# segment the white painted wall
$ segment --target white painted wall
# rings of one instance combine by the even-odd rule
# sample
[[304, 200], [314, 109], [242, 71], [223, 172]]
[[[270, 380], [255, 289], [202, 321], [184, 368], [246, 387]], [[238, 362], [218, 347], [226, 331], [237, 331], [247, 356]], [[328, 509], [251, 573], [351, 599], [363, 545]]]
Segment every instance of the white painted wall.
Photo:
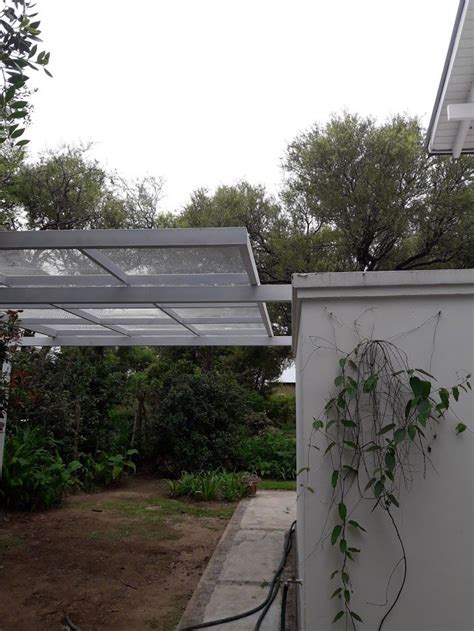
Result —
[[[357, 319], [358, 335], [394, 341], [407, 353], [411, 366], [427, 370], [437, 377], [441, 385], [454, 385], [465, 372], [473, 372], [474, 338], [474, 275], [472, 270], [443, 271], [295, 275], [293, 279], [296, 364], [298, 453], [298, 468], [309, 466], [311, 470], [300, 475], [299, 482], [314, 488], [314, 494], [300, 487], [298, 502], [298, 545], [299, 571], [303, 584], [300, 595], [301, 631], [319, 631], [344, 628], [344, 623], [330, 624], [339, 607], [329, 596], [337, 585], [330, 584], [329, 575], [338, 565], [339, 556], [327, 536], [334, 524], [333, 517], [327, 522], [331, 464], [318, 450], [309, 448], [313, 419], [322, 415], [324, 406], [334, 388], [338, 356], [332, 348], [317, 348], [334, 343], [348, 353], [359, 341], [353, 325]], [[398, 511], [398, 523], [407, 548], [408, 578], [401, 600], [384, 625], [384, 631], [470, 631], [474, 629], [473, 596], [474, 551], [473, 546], [474, 521], [473, 480], [474, 466], [473, 393], [460, 397], [454, 411], [469, 427], [462, 435], [456, 435], [450, 422], [439, 427], [431, 455], [434, 467], [424, 480], [421, 468], [410, 493], [402, 496], [402, 507]], [[365, 620], [360, 629], [375, 630], [386, 609], [372, 603], [385, 603], [388, 578], [400, 555], [394, 535], [382, 510], [373, 513], [366, 507], [355, 511], [354, 518], [367, 526], [369, 533], [361, 538], [361, 559], [350, 567], [355, 586], [353, 608]], [[389, 592], [389, 603], [398, 589], [401, 573], [396, 571]]]

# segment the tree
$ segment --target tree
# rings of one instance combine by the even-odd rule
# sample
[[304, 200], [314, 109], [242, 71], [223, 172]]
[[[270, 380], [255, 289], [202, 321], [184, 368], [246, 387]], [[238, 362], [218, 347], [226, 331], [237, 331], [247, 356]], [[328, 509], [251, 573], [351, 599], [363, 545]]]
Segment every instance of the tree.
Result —
[[32, 12], [34, 5], [31, 0], [3, 0], [3, 7], [0, 11], [0, 66], [2, 82], [0, 101], [0, 144], [7, 143], [20, 148], [27, 144], [28, 140], [20, 139], [26, 129], [21, 124], [28, 118], [29, 110], [27, 82], [29, 78], [25, 71], [43, 68], [47, 75], [52, 76], [45, 67], [49, 62], [49, 53], [42, 51], [38, 52], [38, 46], [40, 31], [40, 21], [34, 20], [37, 14]]
[[[423, 144], [423, 132], [417, 119], [398, 115], [380, 126], [372, 119], [346, 113], [333, 117], [325, 127], [316, 125], [289, 145], [284, 163], [287, 179], [283, 196], [294, 232], [311, 236], [325, 234], [325, 246], [335, 257], [332, 261], [335, 270], [408, 269], [441, 265], [467, 267], [473, 264], [473, 239], [472, 206], [474, 191], [474, 159], [466, 156], [454, 162], [450, 158], [426, 156]], [[320, 259], [326, 257], [326, 250], [321, 246]]]

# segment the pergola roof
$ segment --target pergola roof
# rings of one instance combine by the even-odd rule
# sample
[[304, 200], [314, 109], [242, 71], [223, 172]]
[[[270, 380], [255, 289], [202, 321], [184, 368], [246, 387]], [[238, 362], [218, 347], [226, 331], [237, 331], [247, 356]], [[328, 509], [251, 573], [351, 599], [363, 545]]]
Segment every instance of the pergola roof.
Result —
[[459, 6], [448, 51], [427, 135], [426, 144], [427, 151], [431, 154], [452, 154], [454, 158], [458, 158], [462, 153], [474, 153], [474, 130], [472, 124], [474, 117], [474, 0], [460, 0]]
[[241, 345], [291, 345], [291, 337], [274, 335], [265, 302], [291, 302], [291, 287], [287, 285], [261, 285], [246, 228], [207, 228], [202, 229], [22, 231], [0, 233], [0, 309], [20, 309], [20, 326], [35, 332], [34, 337], [23, 337], [21, 344], [39, 346], [98, 346]]

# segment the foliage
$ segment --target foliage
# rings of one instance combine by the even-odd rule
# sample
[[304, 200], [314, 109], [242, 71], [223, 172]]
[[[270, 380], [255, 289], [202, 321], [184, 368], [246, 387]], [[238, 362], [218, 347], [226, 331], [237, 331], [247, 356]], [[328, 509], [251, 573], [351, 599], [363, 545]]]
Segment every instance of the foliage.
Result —
[[29, 140], [19, 139], [26, 129], [20, 125], [28, 118], [27, 84], [30, 78], [25, 72], [42, 68], [50, 76], [46, 66], [49, 62], [49, 53], [42, 51], [38, 51], [38, 42], [41, 42], [40, 36], [40, 21], [35, 19], [38, 14], [32, 12], [35, 5], [32, 0], [4, 0], [0, 15], [0, 68], [2, 79], [2, 83], [0, 99], [0, 144], [8, 142], [20, 148], [27, 144]]
[[81, 468], [78, 473], [82, 488], [89, 491], [101, 486], [108, 486], [113, 483], [118, 482], [123, 475], [128, 472], [136, 472], [136, 466], [133, 461], [133, 457], [138, 455], [137, 449], [129, 449], [124, 453], [111, 454], [113, 453], [100, 452], [96, 454], [81, 454], [80, 458]]
[[243, 438], [240, 443], [239, 456], [241, 467], [260, 476], [286, 480], [294, 480], [296, 472], [296, 445], [294, 437], [280, 430], [268, 430], [260, 435]]
[[190, 473], [183, 473], [178, 480], [168, 480], [169, 494], [173, 497], [185, 496], [195, 500], [209, 501], [213, 500], [236, 501], [249, 494], [249, 486], [250, 478], [249, 474], [243, 473], [233, 473], [221, 471], [208, 471], [210, 472]]
[[267, 415], [274, 425], [281, 428], [294, 428], [296, 422], [295, 413], [295, 395], [273, 394], [268, 396], [265, 403]]
[[[355, 561], [360, 552], [355, 541], [360, 541], [360, 534], [370, 531], [367, 524], [361, 525], [355, 518], [357, 510], [365, 500], [373, 504], [372, 511], [381, 510], [386, 514], [400, 544], [403, 576], [397, 595], [384, 614], [378, 627], [379, 631], [399, 599], [405, 584], [407, 573], [407, 559], [405, 547], [393, 513], [402, 503], [401, 491], [403, 486], [409, 491], [416, 469], [415, 462], [421, 458], [425, 475], [432, 446], [437, 437], [436, 426], [443, 421], [452, 401], [457, 401], [461, 392], [471, 390], [470, 375], [451, 388], [437, 387], [435, 378], [424, 370], [410, 368], [406, 355], [392, 343], [378, 340], [364, 340], [354, 350], [341, 358], [339, 362], [340, 373], [335, 378], [336, 391], [325, 407], [327, 420], [314, 419], [314, 431], [326, 438], [325, 454], [332, 462], [330, 485], [332, 490], [331, 511], [335, 520], [331, 535], [331, 543], [339, 548], [340, 564], [331, 575], [331, 580], [337, 577], [339, 585], [330, 598], [338, 598], [342, 604], [333, 621], [344, 618], [347, 625], [354, 628], [361, 618], [353, 609], [354, 585], [351, 578], [350, 563]], [[454, 431], [459, 434], [466, 430], [466, 425], [459, 418]], [[318, 450], [322, 446], [312, 443]]]
[[0, 486], [0, 497], [2, 502], [7, 508], [25, 510], [49, 509], [59, 504], [66, 490], [78, 485], [78, 471], [81, 467], [80, 463], [75, 460], [66, 465], [57, 450], [57, 443], [39, 427], [18, 426], [14, 432], [8, 435], [5, 446], [3, 476]]
[[158, 459], [158, 467], [175, 475], [184, 470], [192, 472], [220, 468], [233, 469], [237, 459], [239, 444], [245, 425], [245, 418], [249, 408], [244, 391], [230, 375], [225, 373], [205, 373], [198, 370], [184, 372], [187, 366], [178, 364], [157, 380], [152, 402], [156, 402], [154, 406], [153, 434], [155, 443], [154, 451]]
[[[346, 113], [333, 117], [325, 126], [315, 125], [289, 145], [284, 165], [288, 175], [284, 198], [298, 234], [304, 229], [316, 239], [324, 235], [330, 239], [319, 243], [319, 254], [333, 258], [333, 269], [342, 271], [388, 269], [408, 269], [434, 266], [473, 267], [473, 233], [472, 217], [474, 162], [473, 157], [464, 157], [454, 161], [450, 158], [427, 156], [423, 144], [424, 133], [417, 119], [397, 115], [386, 123], [377, 125], [373, 119]], [[313, 271], [315, 266], [305, 267], [300, 262], [299, 272]]]

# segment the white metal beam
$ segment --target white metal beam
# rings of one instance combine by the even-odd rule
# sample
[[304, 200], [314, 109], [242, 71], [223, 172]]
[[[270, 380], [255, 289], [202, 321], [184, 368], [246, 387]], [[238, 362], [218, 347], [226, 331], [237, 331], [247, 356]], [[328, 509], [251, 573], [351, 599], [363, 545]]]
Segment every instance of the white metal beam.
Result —
[[243, 335], [193, 336], [189, 335], [177, 336], [144, 336], [122, 337], [109, 335], [111, 336], [76, 336], [72, 337], [64, 336], [59, 336], [55, 338], [43, 336], [37, 337], [22, 338], [21, 342], [22, 346], [133, 346], [237, 346], [291, 346], [291, 336]]
[[203, 307], [205, 303], [278, 302], [291, 302], [291, 285], [259, 285], [261, 286], [202, 287], [97, 287], [25, 288], [0, 288], [0, 305], [41, 304], [70, 304], [76, 306], [87, 304], [106, 304], [112, 307], [116, 304], [158, 303], [162, 306], [166, 303], [181, 303], [183, 307], [190, 303], [200, 303]]
[[[229, 285], [244, 285], [249, 284], [248, 274], [244, 273], [219, 273], [211, 274], [189, 273], [187, 274], [161, 274], [139, 275], [126, 275], [126, 284], [133, 286], [147, 285], [170, 286]], [[108, 274], [86, 274], [82, 276], [48, 275], [22, 276], [0, 276], [0, 284], [12, 287], [21, 287], [50, 286], [54, 287], [63, 286], [80, 286], [84, 287], [95, 286], [122, 285], [123, 281], [112, 277]]]
[[454, 104], [449, 104], [447, 107], [447, 115], [449, 121], [469, 121], [474, 120], [474, 103], [458, 103]]

